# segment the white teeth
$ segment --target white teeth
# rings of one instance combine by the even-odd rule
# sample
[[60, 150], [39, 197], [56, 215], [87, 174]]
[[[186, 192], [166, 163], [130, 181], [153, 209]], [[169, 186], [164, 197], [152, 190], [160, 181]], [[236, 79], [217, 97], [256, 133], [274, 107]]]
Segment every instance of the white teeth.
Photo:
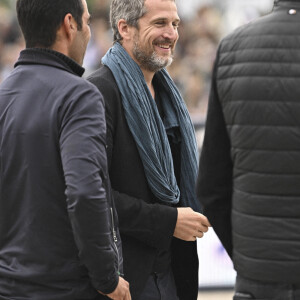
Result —
[[159, 47], [165, 49], [169, 49], [170, 47], [171, 46], [159, 45], [158, 44]]

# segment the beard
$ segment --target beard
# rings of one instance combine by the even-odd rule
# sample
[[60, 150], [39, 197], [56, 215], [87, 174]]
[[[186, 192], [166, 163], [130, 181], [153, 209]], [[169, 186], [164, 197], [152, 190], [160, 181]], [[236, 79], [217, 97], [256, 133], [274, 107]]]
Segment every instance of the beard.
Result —
[[[138, 38], [136, 37], [133, 48], [133, 55], [137, 61], [140, 65], [141, 68], [152, 72], [156, 72], [164, 68], [170, 66], [173, 61], [173, 55], [166, 57], [162, 57], [157, 55], [155, 51], [151, 49], [147, 50], [142, 49], [139, 42]], [[165, 42], [170, 42], [168, 41], [162, 41]]]

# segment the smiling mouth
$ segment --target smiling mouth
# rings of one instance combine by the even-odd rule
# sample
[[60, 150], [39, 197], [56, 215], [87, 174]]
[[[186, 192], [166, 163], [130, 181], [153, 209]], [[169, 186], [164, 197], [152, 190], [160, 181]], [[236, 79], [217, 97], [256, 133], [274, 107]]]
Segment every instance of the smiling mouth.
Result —
[[165, 49], [167, 50], [171, 48], [171, 46], [169, 45], [165, 45], [160, 44], [156, 45], [160, 48]]

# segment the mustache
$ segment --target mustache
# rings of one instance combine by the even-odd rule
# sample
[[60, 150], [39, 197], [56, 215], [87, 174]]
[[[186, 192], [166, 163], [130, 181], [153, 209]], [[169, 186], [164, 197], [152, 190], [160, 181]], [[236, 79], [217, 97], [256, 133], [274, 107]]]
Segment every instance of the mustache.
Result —
[[157, 44], [171, 44], [169, 45], [174, 46], [175, 42], [176, 41], [173, 41], [168, 38], [159, 38], [154, 41], [156, 45]]

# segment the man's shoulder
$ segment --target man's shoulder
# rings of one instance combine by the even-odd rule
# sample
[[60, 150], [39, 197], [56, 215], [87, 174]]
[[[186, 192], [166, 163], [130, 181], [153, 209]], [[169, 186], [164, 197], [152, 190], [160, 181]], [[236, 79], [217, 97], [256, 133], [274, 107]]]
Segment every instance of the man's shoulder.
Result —
[[[101, 94], [97, 88], [90, 82], [84, 78], [74, 73], [68, 71], [64, 69], [54, 68], [49, 68], [48, 74], [51, 73], [52, 80], [47, 82], [44, 86], [45, 89], [51, 90], [55, 88], [57, 99], [60, 99], [64, 104], [73, 103], [79, 103], [83, 101], [92, 105], [99, 102], [103, 103], [103, 99]], [[48, 80], [43, 74], [43, 81]]]
[[113, 75], [113, 74], [109, 68], [103, 65], [101, 67], [87, 77], [87, 80], [92, 83], [100, 89], [105, 88], [117, 88], [117, 84]]
[[222, 42], [232, 43], [233, 40], [247, 40], [255, 38], [261, 38], [265, 35], [276, 35], [277, 32], [282, 26], [280, 22], [277, 18], [276, 14], [270, 12], [269, 14], [262, 16], [251, 21], [238, 27], [228, 34], [222, 39]]
[[105, 66], [101, 66], [100, 68], [90, 75], [87, 78], [88, 81], [96, 86], [103, 96], [104, 100], [106, 104], [106, 107], [121, 107], [121, 95], [116, 81], [113, 74], [109, 68]]

